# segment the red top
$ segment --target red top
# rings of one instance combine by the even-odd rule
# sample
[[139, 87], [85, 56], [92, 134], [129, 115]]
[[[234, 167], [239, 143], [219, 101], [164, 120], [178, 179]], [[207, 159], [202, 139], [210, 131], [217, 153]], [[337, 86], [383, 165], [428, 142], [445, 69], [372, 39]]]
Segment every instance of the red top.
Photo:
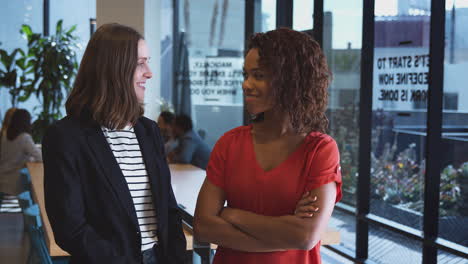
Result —
[[[236, 208], [268, 216], [277, 216], [293, 214], [297, 203], [305, 191], [313, 189], [333, 181], [337, 183], [336, 203], [341, 199], [341, 177], [338, 148], [335, 142], [330, 136], [317, 132], [313, 132], [307, 135], [303, 143], [284, 161], [276, 167], [268, 171], [264, 171], [257, 162], [254, 149], [251, 133], [252, 126], [242, 126], [229, 131], [220, 138], [212, 151], [206, 172], [210, 182], [224, 190], [229, 207]], [[315, 264], [320, 263], [320, 242], [310, 251], [300, 250], [293, 250], [265, 253], [254, 253], [238, 251], [219, 246], [214, 259], [214, 264], [263, 263], [300, 263]]]

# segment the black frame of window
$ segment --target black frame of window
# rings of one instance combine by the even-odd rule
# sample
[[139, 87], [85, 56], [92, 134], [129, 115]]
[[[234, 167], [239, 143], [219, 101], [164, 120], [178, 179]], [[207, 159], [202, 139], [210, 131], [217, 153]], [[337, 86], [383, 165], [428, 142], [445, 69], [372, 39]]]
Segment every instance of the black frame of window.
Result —
[[426, 145], [426, 170], [424, 187], [424, 204], [423, 227], [424, 240], [423, 247], [423, 263], [437, 263], [437, 249], [435, 242], [438, 236], [439, 211], [439, 207], [434, 205], [439, 205], [440, 189], [440, 173], [442, 170], [442, 154], [440, 150], [442, 130], [442, 114], [443, 86], [445, 43], [445, 0], [431, 0], [430, 40], [430, 62], [429, 73], [430, 79], [428, 89], [427, 130]]
[[314, 39], [319, 43], [322, 48], [323, 46], [323, 32], [324, 2], [320, 0], [312, 0], [314, 1], [313, 26], [313, 31]]
[[293, 1], [291, 0], [276, 0], [276, 26], [277, 28], [281, 27], [285, 27], [292, 28], [293, 22]]
[[172, 66], [173, 79], [172, 88], [173, 88], [171, 100], [177, 112], [178, 106], [176, 105], [177, 103], [178, 94], [177, 83], [177, 77], [178, 67], [177, 63], [179, 60], [179, 4], [179, 0], [174, 0], [172, 1], [173, 5], [172, 7], [173, 9], [173, 29], [172, 27], [173, 35], [172, 33], [173, 39], [173, 44], [172, 48], [173, 50], [172, 57], [173, 61]]
[[[356, 217], [356, 248], [354, 253], [340, 245], [329, 245], [325, 247], [346, 258], [357, 263], [373, 263], [368, 259], [369, 239], [369, 225], [380, 227], [422, 243], [422, 263], [437, 263], [437, 250], [443, 250], [451, 254], [468, 259], [467, 248], [457, 244], [438, 237], [438, 216], [439, 208], [431, 205], [439, 204], [439, 195], [440, 173], [442, 168], [440, 148], [441, 140], [444, 61], [445, 21], [445, 1], [431, 0], [431, 15], [430, 48], [431, 62], [429, 72], [428, 101], [427, 118], [426, 158], [427, 162], [425, 180], [423, 230], [418, 230], [370, 213], [370, 175], [371, 162], [370, 157], [371, 145], [373, 72], [374, 50], [375, 0], [363, 0], [363, 28], [361, 56], [361, 78], [359, 124], [360, 128], [359, 137], [359, 175], [357, 183], [357, 195], [356, 208], [340, 203], [336, 205], [335, 209]], [[277, 0], [277, 27], [284, 26], [292, 28], [293, 6], [293, 1], [285, 0]], [[324, 0], [314, 0], [314, 36], [321, 45], [323, 40], [323, 28]], [[254, 12], [247, 10], [253, 7], [253, 2], [261, 0], [246, 0], [246, 41], [253, 31]], [[248, 26], [252, 30], [247, 30]]]
[[43, 35], [45, 36], [49, 36], [50, 20], [50, 1], [48, 0], [43, 0]]
[[374, 30], [375, 18], [374, 16], [375, 0], [363, 0], [363, 27], [361, 57], [361, 68], [360, 79], [361, 85], [360, 96], [359, 119], [359, 149], [358, 170], [359, 176], [357, 180], [356, 223], [356, 260], [364, 262], [368, 257], [368, 253], [369, 223], [366, 218], [370, 211], [370, 196], [371, 174], [370, 176], [371, 165], [370, 152], [371, 154], [372, 122], [372, 104], [373, 80], [372, 76], [373, 72], [374, 50]]

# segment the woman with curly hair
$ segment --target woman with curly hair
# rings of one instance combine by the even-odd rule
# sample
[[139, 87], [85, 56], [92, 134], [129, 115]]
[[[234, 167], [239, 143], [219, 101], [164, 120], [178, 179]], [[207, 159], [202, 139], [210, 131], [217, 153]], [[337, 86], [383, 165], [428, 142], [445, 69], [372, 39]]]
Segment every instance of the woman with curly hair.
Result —
[[207, 169], [207, 177], [199, 193], [194, 223], [195, 235], [199, 241], [219, 244], [213, 263], [320, 263], [320, 239], [326, 228], [336, 202], [341, 199], [341, 177], [337, 144], [331, 137], [325, 134], [328, 123], [325, 113], [327, 102], [327, 89], [331, 76], [324, 56], [317, 42], [305, 34], [284, 28], [256, 34], [251, 39], [245, 60], [243, 89], [246, 108], [252, 118], [252, 124], [236, 128], [224, 134], [218, 141], [213, 149]]

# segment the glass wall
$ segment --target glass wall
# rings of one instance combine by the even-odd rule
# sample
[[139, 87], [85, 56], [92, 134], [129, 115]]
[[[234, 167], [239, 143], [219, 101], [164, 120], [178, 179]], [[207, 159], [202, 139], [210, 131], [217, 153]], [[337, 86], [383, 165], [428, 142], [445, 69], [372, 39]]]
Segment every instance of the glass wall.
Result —
[[264, 32], [272, 30], [276, 28], [276, 9], [277, 1], [275, 0], [261, 0], [261, 32]]
[[[340, 151], [343, 182], [343, 198], [341, 203], [354, 207], [356, 203], [356, 181], [357, 177], [359, 144], [358, 140], [359, 130], [358, 124], [360, 77], [360, 62], [362, 31], [362, 2], [352, 2], [344, 0], [325, 0], [324, 7], [323, 49], [327, 57], [329, 67], [333, 75], [333, 79], [329, 88], [329, 105], [327, 113], [330, 122], [329, 133], [336, 141]], [[356, 220], [354, 216], [335, 210], [331, 226], [339, 230], [342, 237], [341, 245], [350, 251], [354, 251], [356, 236], [355, 232]]]
[[[0, 48], [6, 51], [10, 55], [17, 47], [25, 50], [27, 46], [27, 42], [20, 33], [21, 26], [24, 24], [31, 26], [33, 32], [42, 32], [43, 28], [43, 5], [42, 1], [25, 0], [23, 1], [2, 1], [2, 6], [0, 9], [0, 15], [2, 23], [0, 23]], [[0, 120], [2, 120], [6, 111], [12, 106], [11, 98], [9, 91], [6, 87], [0, 87]], [[25, 108], [32, 113], [34, 106], [38, 105], [38, 101], [33, 94], [30, 100], [25, 102], [18, 102], [17, 107]], [[0, 69], [5, 70], [4, 64], [0, 62]], [[16, 58], [19, 59], [19, 53]]]
[[[43, 1], [4, 1], [2, 8], [0, 10], [0, 16], [3, 22], [0, 26], [0, 48], [10, 52], [17, 48], [26, 49], [27, 44], [26, 39], [20, 34], [21, 24], [29, 25], [34, 33], [43, 33]], [[51, 35], [55, 34], [56, 24], [61, 18], [63, 21], [63, 28], [67, 29], [75, 25], [76, 27], [75, 34], [78, 38], [79, 48], [75, 49], [77, 55], [78, 61], [80, 61], [90, 37], [90, 18], [96, 18], [96, 0], [76, 1], [64, 1], [50, 0], [49, 5], [49, 24], [50, 22], [49, 31]], [[40, 112], [41, 103], [33, 93], [26, 102], [18, 102], [17, 107], [24, 108], [28, 110], [32, 115], [34, 121]], [[0, 115], [2, 119], [6, 110], [12, 106], [10, 99], [11, 97], [5, 87], [0, 87]], [[66, 113], [63, 108], [62, 114]]]
[[423, 199], [425, 167], [425, 152], [427, 112], [427, 97], [429, 62], [430, 12], [430, 0], [388, 2], [384, 0], [375, 0], [375, 39], [373, 80], [372, 125], [371, 180], [371, 213], [399, 223], [415, 229], [422, 230]]
[[[77, 58], [77, 62], [80, 63], [85, 50], [91, 36], [91, 28], [95, 28], [95, 24], [96, 14], [96, 0], [69, 1], [55, 0], [49, 0], [50, 9], [49, 26], [50, 35], [54, 35], [56, 31], [56, 25], [59, 20], [63, 20], [62, 29], [69, 29], [73, 26], [75, 26], [74, 34], [77, 38], [77, 47], [75, 50]], [[64, 107], [65, 101], [66, 100], [61, 101], [63, 105], [61, 111], [62, 115], [64, 116], [66, 112]]]
[[294, 0], [293, 3], [293, 23], [292, 28], [299, 31], [304, 31], [309, 30], [313, 28], [313, 18], [314, 4], [314, 0]]
[[172, 104], [173, 98], [173, 70], [174, 40], [173, 34], [174, 22], [174, 15], [173, 0], [161, 0], [161, 8], [160, 12], [161, 16], [161, 29], [160, 42], [161, 48], [160, 61], [160, 65], [163, 65], [160, 70], [161, 77], [160, 79], [161, 95], [159, 103], [160, 103], [161, 111], [169, 111], [173, 112], [174, 108]]
[[49, 20], [50, 26], [50, 34], [54, 34], [56, 28], [56, 24], [59, 20], [63, 20], [63, 28], [69, 28], [75, 25], [76, 27], [75, 34], [78, 38], [78, 42], [80, 47], [77, 51], [77, 56], [78, 62], [80, 62], [87, 44], [91, 36], [91, 23], [90, 19], [96, 19], [96, 0], [67, 1], [59, 0], [49, 0], [50, 4], [50, 16]]
[[211, 148], [219, 137], [227, 131], [243, 124], [243, 99], [241, 86], [243, 81], [242, 72], [244, 45], [245, 1], [211, 0], [199, 0], [195, 5], [193, 1], [186, 0], [180, 1], [179, 12], [179, 33], [177, 44], [178, 48], [177, 53], [176, 86], [174, 90], [174, 97], [176, 112], [188, 114], [193, 118], [195, 129]]
[[329, 102], [328, 115], [330, 122], [330, 134], [334, 137], [338, 144], [340, 150], [344, 192], [343, 203], [350, 205], [355, 205], [356, 193], [356, 183], [358, 163], [358, 141], [359, 129], [358, 125], [360, 78], [360, 61], [362, 34], [362, 3], [354, 3], [344, 0], [324, 1], [324, 32], [323, 49], [327, 57], [328, 63], [333, 76], [333, 80], [329, 89]]
[[439, 230], [439, 236], [450, 241], [468, 247], [468, 90], [466, 85], [468, 81], [468, 30], [466, 26], [468, 22], [468, 1], [446, 1], [445, 51], [444, 74], [444, 87], [442, 133], [443, 168], [441, 172], [440, 187]]

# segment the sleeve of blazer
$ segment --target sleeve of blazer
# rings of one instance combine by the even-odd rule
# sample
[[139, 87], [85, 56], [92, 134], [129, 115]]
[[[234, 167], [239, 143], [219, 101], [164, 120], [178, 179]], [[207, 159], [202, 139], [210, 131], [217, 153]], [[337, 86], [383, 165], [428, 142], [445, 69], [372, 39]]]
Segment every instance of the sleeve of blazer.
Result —
[[[168, 242], [167, 263], [172, 264], [181, 264], [185, 262], [186, 243], [185, 236], [183, 232], [181, 218], [176, 200], [173, 191], [170, 178], [169, 179], [169, 184], [168, 188], [169, 198], [168, 227], [169, 225], [168, 236]], [[159, 149], [159, 153], [161, 153], [165, 156], [163, 141], [158, 128], [154, 122], [154, 129], [156, 137], [157, 145]], [[165, 157], [162, 159], [165, 161]]]
[[69, 140], [72, 136], [59, 129], [54, 124], [47, 132], [43, 140], [44, 184], [45, 203], [47, 214], [51, 224], [56, 242], [63, 249], [72, 255], [74, 259], [78, 259], [84, 263], [101, 263], [110, 259], [114, 263], [132, 263], [120, 257], [112, 257], [119, 255], [110, 243], [101, 237], [98, 232], [87, 223], [85, 215], [85, 210], [82, 193], [80, 166], [79, 151], [77, 144], [74, 144], [73, 140]]

